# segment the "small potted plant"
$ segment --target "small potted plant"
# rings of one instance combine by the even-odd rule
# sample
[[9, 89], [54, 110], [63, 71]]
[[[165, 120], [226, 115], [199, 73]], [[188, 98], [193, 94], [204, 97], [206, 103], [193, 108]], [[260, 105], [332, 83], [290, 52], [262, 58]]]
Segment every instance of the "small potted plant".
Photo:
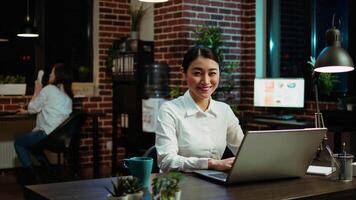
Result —
[[141, 200], [143, 197], [143, 187], [138, 178], [134, 177], [130, 177], [126, 179], [128, 184], [127, 191], [128, 196], [128, 200]]
[[139, 5], [141, 6], [134, 8], [131, 7], [129, 12], [131, 19], [131, 23], [130, 42], [130, 50], [133, 52], [137, 52], [138, 46], [139, 32], [141, 21], [143, 17], [146, 13], [148, 9], [143, 7], [143, 3]]
[[106, 189], [109, 193], [107, 196], [107, 199], [110, 200], [128, 200], [127, 190], [128, 186], [128, 185], [127, 181], [125, 177], [120, 177], [120, 176], [116, 178], [116, 183], [113, 181], [111, 181], [112, 185], [112, 190], [108, 189], [110, 188], [105, 187]]
[[78, 71], [79, 79], [80, 81], [84, 81], [89, 82], [89, 80], [90, 76], [89, 78], [90, 71], [88, 66], [81, 65], [80, 67], [79, 65]]
[[[331, 92], [332, 92], [336, 85], [339, 81], [335, 75], [330, 73], [320, 73], [318, 80], [319, 85], [320, 83], [321, 90], [318, 92], [323, 95], [330, 96]], [[310, 66], [311, 64], [311, 68], [312, 72], [314, 70], [316, 61], [314, 57], [311, 56], [309, 61], [307, 62]]]
[[25, 77], [23, 76], [15, 75], [17, 76], [13, 76], [7, 75], [9, 76], [0, 75], [0, 95], [25, 95], [26, 90]]
[[136, 8], [132, 8], [131, 6], [129, 13], [131, 18], [131, 36], [130, 38], [134, 40], [138, 39], [139, 30], [141, 21], [143, 17], [146, 13], [147, 12], [147, 8], [144, 8], [142, 3], [140, 6]]
[[143, 189], [137, 177], [128, 177], [120, 176], [116, 178], [116, 183], [113, 181], [111, 181], [113, 190], [108, 189], [110, 188], [105, 187], [109, 194], [107, 195], [107, 199], [110, 200], [138, 200], [142, 199], [143, 195]]
[[180, 172], [171, 172], [167, 174], [162, 174], [158, 175], [153, 179], [152, 184], [152, 195], [153, 195], [152, 199], [157, 200], [180, 200], [181, 196], [181, 190], [179, 186], [180, 181], [182, 180], [183, 176]]

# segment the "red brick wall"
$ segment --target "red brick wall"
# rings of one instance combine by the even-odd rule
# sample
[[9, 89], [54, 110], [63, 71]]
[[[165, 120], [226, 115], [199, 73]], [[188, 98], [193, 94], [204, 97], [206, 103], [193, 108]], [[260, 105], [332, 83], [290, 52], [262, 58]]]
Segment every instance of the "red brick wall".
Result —
[[[96, 50], [99, 51], [99, 96], [90, 98], [83, 99], [84, 108], [91, 107], [89, 110], [98, 110], [103, 112], [107, 115], [100, 120], [100, 131], [99, 129], [100, 137], [100, 149], [101, 165], [111, 165], [111, 151], [107, 149], [106, 145], [107, 141], [111, 141], [112, 135], [112, 90], [111, 77], [106, 72], [105, 60], [107, 55], [107, 51], [112, 44], [113, 40], [128, 36], [130, 29], [130, 18], [129, 16], [130, 0], [99, 0], [99, 49]], [[83, 142], [82, 147], [84, 148], [82, 158], [86, 160], [85, 164], [91, 164], [92, 160], [92, 155], [91, 151], [92, 145], [90, 135], [88, 135], [87, 140]], [[124, 151], [122, 148], [118, 148], [118, 158], [122, 158], [124, 155]]]
[[[254, 67], [255, 25], [255, 1], [249, 0], [227, 0], [223, 1], [217, 0], [174, 0], [169, 2], [160, 4], [156, 4], [155, 9], [155, 59], [159, 62], [165, 62], [169, 64], [171, 68], [171, 86], [178, 85], [184, 87], [186, 83], [182, 79], [180, 68], [183, 56], [185, 52], [190, 46], [194, 44], [195, 38], [194, 30], [200, 25], [204, 24], [220, 27], [223, 33], [224, 43], [222, 49], [224, 60], [223, 65], [236, 60], [240, 61], [239, 67], [233, 77], [236, 83], [233, 92], [235, 94], [234, 103], [239, 104], [244, 101], [241, 97], [246, 96], [241, 89], [247, 85], [248, 89], [252, 91], [251, 81], [254, 77], [255, 73]], [[225, 84], [223, 79], [220, 84]]]

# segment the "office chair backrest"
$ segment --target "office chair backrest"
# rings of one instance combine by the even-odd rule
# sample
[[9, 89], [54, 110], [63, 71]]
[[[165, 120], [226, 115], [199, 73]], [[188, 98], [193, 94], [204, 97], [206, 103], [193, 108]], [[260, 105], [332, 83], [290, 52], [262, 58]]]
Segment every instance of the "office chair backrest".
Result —
[[153, 158], [153, 162], [152, 173], [159, 173], [159, 169], [157, 161], [157, 153], [156, 148], [157, 147], [153, 146], [151, 147], [145, 152], [143, 156], [145, 157], [149, 157]]
[[82, 127], [85, 122], [87, 115], [85, 112], [81, 111], [73, 111], [67, 119], [63, 122], [45, 138], [38, 143], [34, 148], [34, 150], [41, 150], [45, 149], [58, 153], [63, 152], [67, 149], [68, 149], [73, 139], [78, 137], [80, 132], [81, 127]]

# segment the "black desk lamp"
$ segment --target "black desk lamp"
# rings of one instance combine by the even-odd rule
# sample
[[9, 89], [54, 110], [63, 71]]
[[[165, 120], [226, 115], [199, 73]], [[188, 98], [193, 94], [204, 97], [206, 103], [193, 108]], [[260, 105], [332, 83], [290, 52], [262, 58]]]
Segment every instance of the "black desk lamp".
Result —
[[[324, 120], [319, 108], [318, 89], [318, 84], [317, 84], [320, 73], [335, 73], [348, 72], [354, 70], [352, 58], [349, 55], [341, 46], [341, 39], [340, 32], [334, 25], [335, 14], [333, 15], [332, 24], [332, 28], [328, 29], [326, 33], [326, 46], [321, 52], [317, 58], [314, 69], [313, 74], [313, 79], [315, 95], [316, 104], [315, 123], [315, 128], [321, 128], [325, 127]], [[325, 149], [327, 137], [325, 136], [320, 149], [322, 151]]]

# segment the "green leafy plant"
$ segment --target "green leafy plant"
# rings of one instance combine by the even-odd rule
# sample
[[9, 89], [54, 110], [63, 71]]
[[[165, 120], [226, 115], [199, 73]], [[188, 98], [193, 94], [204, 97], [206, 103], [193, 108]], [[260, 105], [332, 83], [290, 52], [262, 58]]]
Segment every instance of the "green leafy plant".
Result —
[[136, 193], [140, 191], [142, 191], [143, 188], [141, 184], [138, 179], [139, 178], [133, 177], [118, 176], [116, 180], [116, 184], [114, 181], [111, 181], [112, 186], [112, 190], [106, 187], [105, 188], [113, 197], [117, 197], [124, 196], [128, 194], [131, 194]]
[[111, 181], [112, 186], [112, 190], [111, 190], [105, 186], [105, 189], [114, 197], [118, 197], [123, 196], [127, 194], [126, 192], [127, 190], [128, 184], [126, 180], [126, 178], [122, 177], [117, 177], [116, 182], [116, 183], [113, 181]]
[[78, 73], [84, 74], [88, 74], [89, 72], [89, 67], [83, 65], [79, 66], [78, 70], [80, 72]]
[[25, 77], [23, 76], [18, 75], [14, 76], [9, 75], [5, 76], [4, 75], [0, 75], [0, 84], [12, 84], [25, 83]]
[[[323, 89], [319, 92], [326, 94], [326, 95], [330, 95], [331, 91], [333, 90], [335, 86], [339, 81], [337, 78], [337, 77], [330, 73], [320, 73], [319, 77], [318, 82], [322, 88]], [[311, 70], [314, 70], [316, 61], [314, 57], [310, 56], [310, 60], [307, 62], [310, 66], [311, 64]]]
[[174, 99], [175, 98], [179, 97], [181, 95], [180, 88], [177, 84], [176, 86], [171, 87], [170, 90], [169, 94], [170, 98]]
[[82, 65], [80, 66], [79, 66], [78, 70], [79, 80], [84, 81], [88, 80], [89, 78], [89, 74], [90, 72], [89, 67]]
[[[196, 44], [200, 44], [208, 47], [212, 49], [217, 56], [221, 64], [220, 77], [221, 83], [219, 87], [216, 91], [213, 96], [215, 98], [220, 94], [224, 96], [230, 95], [232, 90], [235, 88], [236, 83], [233, 76], [239, 66], [239, 61], [234, 61], [227, 63], [227, 64], [223, 62], [223, 57], [221, 49], [220, 49], [223, 44], [223, 39], [222, 30], [218, 27], [203, 25], [197, 28], [194, 32], [196, 36]], [[229, 100], [228, 98], [224, 100]]]
[[131, 31], [138, 31], [139, 29], [140, 24], [143, 17], [147, 12], [148, 8], [144, 8], [142, 3], [140, 6], [136, 8], [132, 8], [131, 6], [129, 13], [131, 17]]
[[134, 177], [130, 177], [126, 179], [126, 180], [128, 184], [127, 193], [129, 194], [133, 194], [139, 192], [143, 190], [143, 187], [138, 178]]
[[221, 88], [220, 86], [220, 91], [231, 92], [234, 88], [236, 83], [233, 77], [234, 72], [236, 72], [236, 71], [239, 66], [239, 61], [234, 61], [232, 62], [231, 62], [227, 65], [221, 67], [221, 79], [224, 80], [224, 84]]
[[196, 44], [198, 44], [206, 46], [210, 48], [215, 52], [218, 57], [219, 61], [222, 61], [222, 53], [220, 49], [223, 43], [223, 39], [222, 30], [218, 27], [203, 25], [201, 26], [199, 26], [194, 32], [196, 36]]
[[180, 191], [179, 183], [183, 178], [183, 177], [182, 173], [178, 172], [170, 172], [167, 174], [160, 174], [155, 177], [152, 181], [152, 185], [153, 199], [160, 200], [170, 200], [175, 197], [175, 193], [179, 191]]

